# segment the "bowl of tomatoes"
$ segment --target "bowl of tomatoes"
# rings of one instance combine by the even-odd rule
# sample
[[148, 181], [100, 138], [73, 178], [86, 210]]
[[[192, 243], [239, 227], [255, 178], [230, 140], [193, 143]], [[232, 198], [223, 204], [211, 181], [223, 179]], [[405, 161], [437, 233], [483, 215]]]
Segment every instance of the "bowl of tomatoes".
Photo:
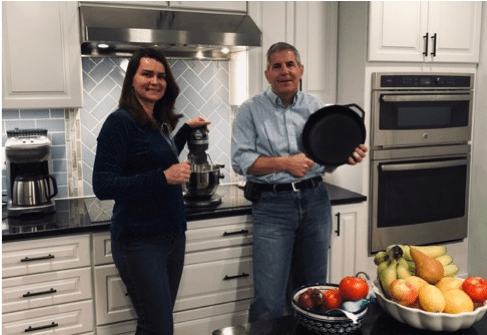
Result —
[[293, 292], [292, 306], [294, 315], [302, 326], [308, 330], [318, 334], [347, 334], [352, 333], [361, 327], [364, 319], [368, 310], [368, 304], [374, 299], [369, 296], [369, 286], [366, 280], [357, 276], [353, 277], [346, 277], [341, 280], [339, 284], [318, 284], [301, 286]]

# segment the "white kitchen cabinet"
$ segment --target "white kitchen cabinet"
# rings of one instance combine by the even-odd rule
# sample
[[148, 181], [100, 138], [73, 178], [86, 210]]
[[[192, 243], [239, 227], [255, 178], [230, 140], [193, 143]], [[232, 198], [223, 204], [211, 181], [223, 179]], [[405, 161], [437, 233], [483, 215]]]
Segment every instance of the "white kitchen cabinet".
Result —
[[348, 276], [353, 276], [358, 272], [364, 270], [363, 265], [358, 264], [361, 262], [358, 255], [362, 250], [366, 250], [367, 236], [366, 208], [365, 203], [358, 203], [347, 205], [337, 205], [332, 207], [332, 217], [333, 221], [331, 239], [331, 244], [329, 256], [329, 261], [328, 282], [338, 284], [343, 277]]
[[[215, 329], [247, 322], [249, 304], [253, 295], [252, 254], [252, 231], [251, 216], [238, 216], [218, 219], [190, 221], [188, 223], [185, 263], [174, 311], [175, 335], [188, 335], [198, 333], [210, 333]], [[136, 316], [125, 288], [111, 257], [109, 232], [93, 233], [93, 248], [94, 280], [96, 303], [96, 322], [98, 334], [127, 334], [129, 329], [136, 329]], [[212, 331], [202, 332], [203, 328]]]
[[2, 6], [2, 26], [3, 30], [2, 51], [3, 87], [2, 108], [21, 109], [82, 107], [82, 77], [78, 9], [78, 3], [74, 1], [34, 1], [30, 2], [18, 1], [3, 1]]
[[91, 261], [90, 242], [90, 234], [37, 239], [24, 241], [4, 243], [2, 253], [2, 334], [19, 334], [27, 332], [65, 334], [91, 334], [94, 329]]
[[263, 43], [262, 48], [253, 48], [248, 51], [248, 63], [249, 93], [250, 97], [265, 90], [269, 86], [264, 74], [266, 67], [266, 52], [271, 45], [277, 42], [287, 42], [295, 46], [299, 51], [304, 68], [304, 75], [302, 79], [302, 90], [318, 97], [326, 103], [334, 103], [336, 99], [337, 23], [337, 14], [338, 6], [337, 2], [321, 1], [249, 1], [248, 6], [248, 13], [262, 32]]
[[420, 62], [452, 62], [475, 63], [479, 61], [480, 32], [482, 7], [481, 2], [475, 1], [374, 1], [369, 4], [369, 38], [368, 61], [397, 61]]
[[247, 12], [247, 1], [169, 1], [169, 8], [183, 8], [192, 9], [209, 10], [228, 11]]

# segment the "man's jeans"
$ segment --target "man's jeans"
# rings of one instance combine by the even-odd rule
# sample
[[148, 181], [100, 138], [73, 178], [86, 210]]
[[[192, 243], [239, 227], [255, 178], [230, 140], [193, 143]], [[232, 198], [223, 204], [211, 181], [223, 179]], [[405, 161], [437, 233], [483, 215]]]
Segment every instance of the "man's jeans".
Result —
[[291, 298], [288, 293], [287, 287], [290, 276], [292, 274], [294, 288], [307, 284], [326, 283], [328, 251], [329, 247], [332, 221], [330, 201], [324, 184], [320, 183], [317, 187], [296, 192], [262, 193], [261, 198], [253, 205], [253, 251], [254, 299], [250, 307], [249, 318], [250, 322], [284, 315]]
[[155, 239], [138, 239], [131, 241], [112, 240], [112, 251], [114, 262], [123, 281], [138, 317], [138, 321], [136, 335], [173, 335], [173, 309], [183, 269], [186, 237], [184, 233], [178, 236], [166, 237]]

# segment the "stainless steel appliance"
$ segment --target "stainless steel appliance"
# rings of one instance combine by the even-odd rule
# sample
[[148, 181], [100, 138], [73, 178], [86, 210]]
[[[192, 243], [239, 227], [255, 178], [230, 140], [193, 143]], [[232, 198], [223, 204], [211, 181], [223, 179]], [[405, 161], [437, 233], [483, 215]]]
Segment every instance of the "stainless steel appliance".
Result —
[[209, 146], [209, 142], [208, 133], [202, 128], [194, 129], [188, 142], [188, 148], [189, 150], [188, 159], [191, 165], [191, 174], [189, 180], [182, 186], [185, 192], [184, 199], [186, 206], [191, 207], [203, 207], [216, 206], [221, 203], [221, 196], [215, 193], [219, 185], [219, 180], [224, 177], [219, 170], [225, 166], [222, 164], [213, 164], [210, 157], [210, 162], [208, 162], [209, 156], [206, 152]]
[[470, 178], [471, 147], [468, 143], [471, 138], [472, 100], [473, 74], [449, 74], [429, 73], [423, 74], [374, 73], [372, 77], [371, 144], [370, 222], [369, 251], [373, 253], [385, 249], [388, 245], [396, 243], [422, 245], [457, 240], [467, 237], [468, 227], [468, 197]]
[[8, 216], [16, 217], [23, 214], [40, 212], [43, 213], [51, 213], [55, 211], [56, 206], [53, 198], [57, 195], [57, 184], [55, 178], [50, 174], [52, 167], [52, 163], [50, 155], [50, 141], [47, 135], [47, 130], [43, 129], [24, 129], [20, 130], [16, 128], [15, 130], [7, 131], [7, 140], [5, 145], [7, 169], [7, 210]]
[[472, 102], [473, 96], [473, 74], [445, 74], [437, 73], [423, 74], [373, 73], [372, 78], [372, 96], [371, 149], [407, 147], [412, 146], [428, 146], [432, 145], [465, 143], [469, 141], [471, 137]]

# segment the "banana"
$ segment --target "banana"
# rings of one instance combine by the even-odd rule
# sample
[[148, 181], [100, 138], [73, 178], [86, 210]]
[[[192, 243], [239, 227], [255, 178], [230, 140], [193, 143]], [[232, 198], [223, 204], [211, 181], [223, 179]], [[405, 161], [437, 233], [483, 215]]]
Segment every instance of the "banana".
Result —
[[411, 272], [410, 273], [408, 262], [403, 258], [401, 258], [398, 262], [398, 264], [396, 270], [397, 274], [397, 278], [404, 279], [410, 276], [412, 276], [415, 274]]
[[444, 266], [444, 273], [445, 277], [453, 277], [459, 272], [459, 268], [458, 266], [453, 264], [449, 264], [449, 265]]
[[453, 259], [451, 256], [444, 254], [446, 255], [444, 255], [437, 257], [436, 256], [436, 260], [438, 260], [444, 266], [448, 265], [452, 263]]
[[437, 258], [437, 257], [445, 255], [447, 251], [447, 248], [442, 246], [437, 246], [431, 245], [433, 246], [411, 246], [411, 247], [416, 249], [433, 258]]
[[414, 261], [407, 261], [409, 271], [413, 273], [415, 273], [416, 266], [415, 265]]
[[408, 261], [413, 261], [413, 260], [410, 254], [410, 246], [408, 245], [400, 245], [403, 250], [404, 253], [403, 258], [407, 260]]
[[374, 259], [374, 263], [377, 265], [381, 265], [380, 264], [388, 259], [387, 254], [385, 251], [381, 251], [377, 253]]
[[396, 270], [398, 262], [394, 259], [390, 259], [390, 260], [383, 262], [379, 265], [377, 269], [378, 273], [378, 277], [384, 292], [389, 299], [391, 297], [389, 289], [389, 285], [397, 278], [397, 272]]

